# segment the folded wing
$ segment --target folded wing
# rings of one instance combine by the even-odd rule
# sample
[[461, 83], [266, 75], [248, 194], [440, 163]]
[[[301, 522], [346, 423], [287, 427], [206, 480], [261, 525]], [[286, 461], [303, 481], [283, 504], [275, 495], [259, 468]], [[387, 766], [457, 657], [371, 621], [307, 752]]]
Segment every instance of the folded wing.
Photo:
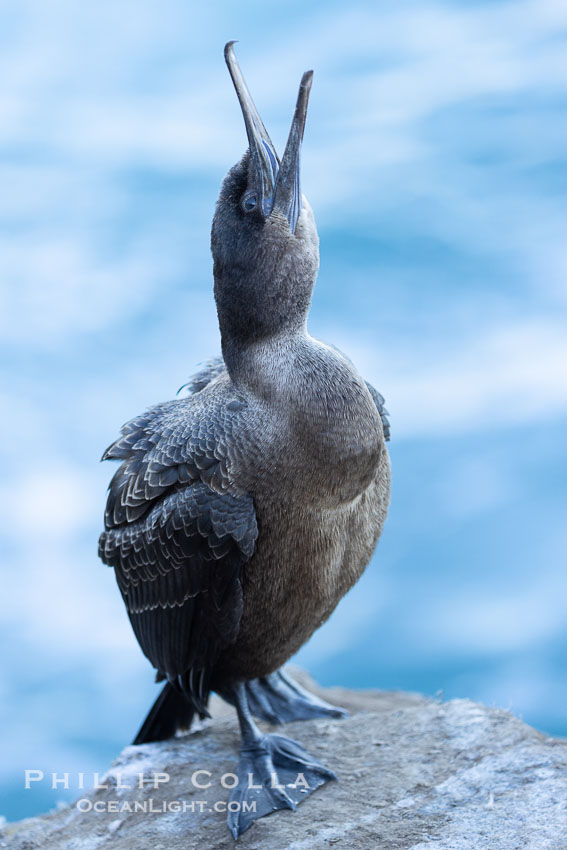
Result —
[[237, 638], [242, 610], [242, 567], [253, 553], [258, 531], [252, 496], [239, 490], [230, 473], [231, 450], [235, 447], [236, 414], [226, 411], [226, 406], [213, 398], [201, 399], [199, 395], [156, 406], [124, 426], [121, 437], [107, 449], [103, 458], [123, 461], [110, 483], [104, 529], [98, 549], [103, 562], [113, 567], [139, 645], [158, 672], [158, 678], [166, 678], [185, 692], [197, 710], [204, 714], [210, 672], [222, 650]]

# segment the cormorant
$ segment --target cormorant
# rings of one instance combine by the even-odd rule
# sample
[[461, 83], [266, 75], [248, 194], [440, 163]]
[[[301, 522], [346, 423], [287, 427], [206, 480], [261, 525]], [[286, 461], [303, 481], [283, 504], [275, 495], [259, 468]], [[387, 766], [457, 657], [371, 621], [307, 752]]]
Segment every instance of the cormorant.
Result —
[[[241, 106], [250, 147], [224, 179], [213, 220], [211, 245], [214, 264], [214, 289], [222, 341], [222, 358], [211, 361], [190, 383], [191, 395], [156, 405], [128, 423], [102, 458], [122, 461], [110, 484], [99, 556], [115, 573], [138, 642], [165, 685], [133, 743], [162, 740], [189, 726], [194, 715], [207, 716], [207, 700], [212, 689], [236, 707], [242, 735], [237, 787], [232, 792], [228, 824], [235, 838], [262, 815], [286, 806], [292, 809], [312, 791], [335, 776], [292, 739], [259, 731], [251, 715], [273, 724], [318, 716], [342, 716], [344, 712], [312, 696], [280, 669], [326, 619], [366, 567], [381, 532], [389, 500], [388, 424], [382, 396], [360, 377], [350, 360], [334, 347], [310, 337], [305, 324], [319, 265], [318, 236], [311, 207], [300, 191], [300, 153], [313, 72], [304, 73], [284, 157], [280, 161], [246, 86], [230, 41], [224, 54]], [[255, 811], [246, 811], [243, 802], [255, 804]]]

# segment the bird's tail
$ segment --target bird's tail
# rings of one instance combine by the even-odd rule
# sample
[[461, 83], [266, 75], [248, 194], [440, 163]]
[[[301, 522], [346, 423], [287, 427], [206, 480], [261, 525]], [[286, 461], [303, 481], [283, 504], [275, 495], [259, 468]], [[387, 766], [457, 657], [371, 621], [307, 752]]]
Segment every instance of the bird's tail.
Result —
[[174, 736], [178, 730], [184, 730], [189, 728], [195, 712], [194, 708], [184, 695], [168, 682], [164, 686], [133, 741], [134, 745], [164, 740]]

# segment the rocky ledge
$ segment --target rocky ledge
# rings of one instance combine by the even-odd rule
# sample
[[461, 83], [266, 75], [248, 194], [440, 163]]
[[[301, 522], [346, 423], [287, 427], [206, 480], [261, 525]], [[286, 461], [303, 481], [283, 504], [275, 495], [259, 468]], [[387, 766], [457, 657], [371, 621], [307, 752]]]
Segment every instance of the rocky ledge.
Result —
[[[329, 701], [349, 709], [351, 716], [343, 720], [314, 720], [286, 725], [286, 733], [305, 744], [310, 752], [337, 773], [339, 781], [322, 786], [294, 812], [281, 810], [254, 823], [235, 846], [244, 850], [328, 850], [335, 847], [371, 850], [485, 850], [567, 850], [567, 741], [552, 739], [529, 727], [509, 713], [462, 699], [442, 702], [407, 693], [318, 688], [302, 676], [303, 683]], [[0, 847], [15, 850], [98, 850], [105, 847], [114, 850], [205, 850], [235, 847], [225, 823], [230, 780], [236, 764], [240, 736], [234, 714], [217, 700], [212, 719], [189, 734], [158, 744], [126, 747], [100, 784], [109, 786], [88, 793], [76, 804], [38, 818], [5, 824], [0, 835]]]

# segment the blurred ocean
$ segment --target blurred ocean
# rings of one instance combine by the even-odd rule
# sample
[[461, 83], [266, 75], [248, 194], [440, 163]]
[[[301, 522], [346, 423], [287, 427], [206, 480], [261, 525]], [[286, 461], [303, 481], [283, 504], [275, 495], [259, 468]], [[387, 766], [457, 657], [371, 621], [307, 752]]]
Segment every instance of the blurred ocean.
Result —
[[123, 422], [153, 403], [172, 397], [199, 363], [219, 351], [208, 242], [211, 217], [221, 178], [245, 150], [245, 132], [221, 52], [226, 39], [239, 37], [238, 56], [259, 109], [281, 153], [302, 71], [313, 67], [315, 76], [304, 147], [302, 185], [315, 210], [321, 238], [321, 271], [310, 318], [310, 333], [339, 345], [386, 397], [392, 424], [393, 494], [391, 512], [376, 555], [364, 577], [296, 659], [324, 684], [407, 689], [473, 698], [512, 710], [543, 731], [567, 736], [567, 601], [565, 500], [567, 457], [567, 5], [559, 0], [492, 2], [290, 2], [283, 8], [258, 2], [191, 4], [178, 0], [85, 4], [64, 0], [23, 0], [0, 9], [0, 274], [1, 424], [0, 637], [4, 650], [0, 673], [0, 812], [11, 820], [47, 809], [77, 791], [23, 786], [23, 769], [73, 773], [101, 771], [132, 737], [157, 691], [151, 669], [136, 645], [111, 572], [96, 559], [110, 465], [97, 462]]

